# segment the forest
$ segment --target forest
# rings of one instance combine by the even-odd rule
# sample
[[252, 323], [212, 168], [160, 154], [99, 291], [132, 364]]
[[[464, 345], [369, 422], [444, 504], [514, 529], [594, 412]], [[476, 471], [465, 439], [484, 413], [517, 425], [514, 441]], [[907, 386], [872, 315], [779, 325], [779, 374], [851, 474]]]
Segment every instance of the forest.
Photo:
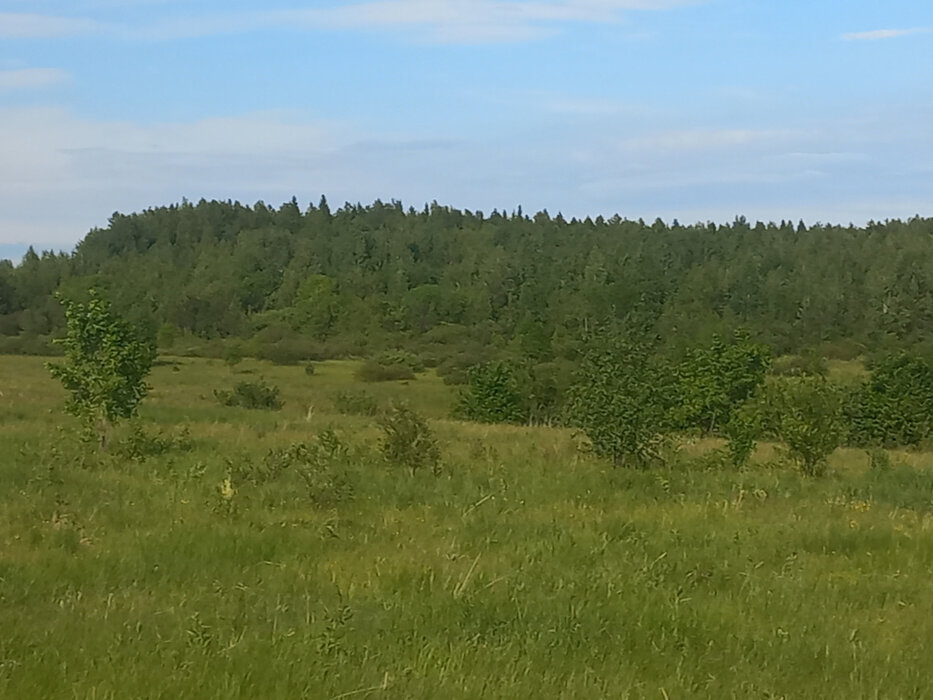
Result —
[[561, 215], [463, 211], [433, 203], [418, 211], [399, 202], [345, 205], [333, 212], [324, 198], [303, 210], [295, 199], [278, 207], [203, 200], [113, 216], [106, 227], [90, 231], [71, 254], [28, 251], [20, 265], [0, 261], [0, 351], [44, 355], [54, 350], [48, 339], [63, 333], [64, 317], [54, 294], [81, 299], [91, 287], [106, 291], [116, 310], [158, 341], [159, 346], [181, 354], [222, 356], [225, 351], [289, 361], [371, 355], [402, 347], [437, 363], [465, 364], [505, 357], [575, 358], [582, 338], [594, 325], [609, 323], [646, 330], [674, 353], [744, 328], [776, 355], [792, 354], [844, 359], [907, 348], [928, 355], [933, 347], [927, 332], [933, 321], [933, 218], [870, 222], [865, 227], [750, 222], [739, 216], [730, 224], [631, 221], [617, 216], [567, 220]]

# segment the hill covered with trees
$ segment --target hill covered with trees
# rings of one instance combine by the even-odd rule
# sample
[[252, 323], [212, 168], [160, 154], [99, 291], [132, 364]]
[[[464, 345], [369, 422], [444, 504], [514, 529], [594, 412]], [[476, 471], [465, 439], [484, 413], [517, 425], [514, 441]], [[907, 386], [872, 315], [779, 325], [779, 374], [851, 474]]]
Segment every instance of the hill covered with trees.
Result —
[[573, 356], [587, 327], [611, 319], [647, 327], [673, 348], [686, 348], [743, 327], [778, 354], [810, 352], [839, 357], [904, 347], [924, 350], [933, 324], [933, 219], [894, 220], [862, 227], [749, 222], [740, 217], [728, 225], [631, 221], [621, 217], [565, 220], [561, 215], [462, 211], [434, 203], [417, 211], [398, 202], [343, 206], [334, 212], [324, 199], [302, 211], [295, 199], [278, 207], [211, 201], [161, 207], [130, 215], [114, 214], [106, 228], [92, 230], [70, 255], [28, 252], [20, 265], [0, 262], [0, 349], [42, 352], [49, 337], [62, 333], [63, 317], [54, 292], [76, 299], [94, 287], [104, 290], [119, 312], [157, 336], [161, 345], [215, 350], [239, 343], [244, 353], [278, 352], [282, 357], [365, 355], [400, 346], [440, 358], [458, 353], [485, 360], [502, 351], [543, 359]]

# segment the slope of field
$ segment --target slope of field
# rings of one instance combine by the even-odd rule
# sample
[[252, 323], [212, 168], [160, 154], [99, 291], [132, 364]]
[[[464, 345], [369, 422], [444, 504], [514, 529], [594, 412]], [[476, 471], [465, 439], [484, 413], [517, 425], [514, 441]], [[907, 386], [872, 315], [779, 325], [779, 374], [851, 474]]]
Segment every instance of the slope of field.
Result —
[[[62, 393], [36, 358], [0, 357], [0, 697], [9, 698], [633, 698], [928, 698], [928, 655], [932, 645], [933, 455], [894, 453], [890, 470], [869, 469], [865, 452], [838, 450], [825, 479], [805, 479], [780, 460], [776, 446], [763, 446], [748, 471], [723, 470], [708, 454], [714, 443], [688, 443], [659, 471], [620, 470], [580, 453], [569, 430], [472, 425], [447, 419], [455, 393], [429, 373], [407, 383], [357, 384], [350, 362], [319, 363], [315, 373], [245, 361], [232, 370], [218, 361], [171, 359], [155, 369], [141, 421], [144, 431], [165, 438], [159, 449], [124, 428], [114, 436], [109, 455], [86, 458], [71, 433], [72, 421], [61, 413]], [[377, 419], [336, 413], [334, 393], [362, 388], [384, 405], [392, 398], [404, 399], [430, 419], [444, 455], [442, 473], [409, 473], [381, 461]], [[212, 391], [261, 377], [281, 387], [285, 405], [280, 413], [223, 408]], [[314, 441], [330, 427], [346, 450], [312, 474], [289, 462], [281, 448]]]

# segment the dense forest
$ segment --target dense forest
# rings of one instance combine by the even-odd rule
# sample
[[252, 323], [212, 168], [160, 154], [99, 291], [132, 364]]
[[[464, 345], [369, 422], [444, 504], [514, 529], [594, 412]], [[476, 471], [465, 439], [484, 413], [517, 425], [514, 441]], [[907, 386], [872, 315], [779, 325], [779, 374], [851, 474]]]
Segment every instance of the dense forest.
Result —
[[333, 212], [324, 198], [302, 211], [295, 199], [276, 209], [260, 202], [252, 206], [216, 201], [185, 202], [129, 215], [114, 214], [105, 228], [91, 230], [71, 254], [27, 252], [20, 265], [0, 261], [0, 351], [44, 353], [65, 322], [54, 293], [78, 299], [90, 288], [103, 289], [118, 311], [157, 338], [162, 347], [218, 354], [236, 343], [245, 354], [279, 353], [284, 357], [365, 356], [392, 348], [414, 349], [426, 356], [468, 355], [474, 360], [514, 352], [542, 359], [573, 356], [586, 329], [609, 319], [646, 326], [672, 348], [686, 348], [743, 327], [777, 354], [790, 353], [845, 357], [897, 348], [925, 351], [933, 321], [933, 219], [892, 220], [863, 227], [750, 222], [741, 217], [726, 225], [632, 221], [620, 217], [566, 220], [562, 215], [462, 211], [434, 203], [418, 211], [396, 202], [345, 206]]

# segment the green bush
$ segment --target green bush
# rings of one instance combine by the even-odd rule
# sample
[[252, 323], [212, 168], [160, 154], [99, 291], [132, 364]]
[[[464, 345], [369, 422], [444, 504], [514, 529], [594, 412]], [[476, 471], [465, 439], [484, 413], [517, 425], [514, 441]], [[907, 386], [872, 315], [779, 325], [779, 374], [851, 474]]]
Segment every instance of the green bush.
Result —
[[15, 336], [0, 336], [0, 354], [17, 355], [46, 356], [64, 355], [63, 351], [59, 346], [55, 345], [53, 340], [47, 337], [28, 334], [23, 334]]
[[224, 350], [223, 357], [225, 364], [229, 367], [234, 367], [242, 361], [243, 357], [242, 349], [237, 345], [230, 345]]
[[778, 435], [786, 444], [791, 457], [805, 474], [811, 476], [821, 475], [825, 470], [827, 457], [842, 443], [845, 432], [842, 410], [842, 395], [838, 387], [821, 377], [804, 377], [795, 379], [789, 379], [773, 386], [774, 395], [772, 403]]
[[185, 427], [178, 436], [163, 432], [153, 434], [147, 433], [138, 422], [134, 422], [128, 435], [117, 443], [114, 451], [116, 455], [136, 462], [145, 462], [148, 458], [162, 455], [171, 452], [185, 452], [192, 450], [193, 444], [189, 430]]
[[643, 468], [660, 460], [662, 447], [671, 426], [670, 405], [672, 391], [670, 366], [646, 344], [601, 336], [592, 341], [579, 367], [576, 382], [570, 391], [569, 416], [573, 425], [583, 430], [596, 454], [611, 459], [614, 464], [631, 465]]
[[375, 382], [409, 380], [415, 378], [415, 372], [407, 365], [401, 364], [383, 365], [373, 360], [368, 360], [361, 365], [356, 373], [357, 378], [366, 382]]
[[514, 366], [504, 362], [493, 362], [473, 367], [469, 372], [469, 384], [467, 389], [461, 393], [455, 411], [456, 416], [475, 421], [489, 423], [525, 423], [528, 419], [528, 407], [520, 389], [517, 370]]
[[375, 416], [378, 410], [378, 404], [376, 400], [372, 395], [365, 391], [344, 390], [336, 392], [332, 396], [332, 400], [335, 410], [339, 413], [345, 415]]
[[754, 401], [750, 401], [732, 412], [730, 420], [725, 426], [724, 431], [727, 441], [726, 450], [733, 465], [737, 467], [743, 467], [748, 464], [754, 451], [758, 437], [761, 433], [761, 419]]
[[685, 428], [699, 428], [705, 433], [709, 434], [730, 421], [734, 410], [743, 404], [761, 385], [771, 364], [770, 350], [766, 347], [752, 342], [748, 333], [739, 330], [728, 343], [716, 336], [708, 347], [702, 347], [689, 350], [677, 369], [680, 393], [677, 411], [677, 423]]
[[826, 376], [828, 372], [828, 367], [824, 358], [812, 353], [800, 355], [786, 355], [775, 359], [771, 370], [773, 375], [787, 377], [812, 376]]
[[258, 382], [238, 382], [231, 391], [215, 390], [214, 395], [222, 405], [232, 407], [240, 407], [250, 409], [281, 410], [283, 403], [279, 395], [280, 391], [278, 387], [266, 384], [261, 378]]
[[65, 362], [46, 364], [53, 377], [59, 380], [70, 394], [65, 408], [81, 420], [88, 435], [95, 433], [103, 446], [111, 426], [120, 420], [134, 417], [140, 403], [150, 390], [146, 380], [156, 356], [155, 346], [141, 339], [135, 328], [113, 313], [109, 303], [91, 289], [87, 304], [59, 298], [64, 308], [67, 325], [66, 336], [57, 342], [65, 349]]
[[424, 419], [407, 405], [395, 404], [378, 420], [383, 433], [381, 448], [383, 456], [389, 463], [407, 468], [411, 472], [429, 469], [437, 475], [440, 464], [440, 453], [437, 441]]
[[257, 357], [277, 365], [294, 365], [321, 358], [320, 344], [310, 340], [297, 338], [289, 338], [260, 345], [256, 353]]
[[409, 367], [413, 373], [418, 373], [424, 371], [425, 365], [423, 360], [413, 353], [402, 349], [393, 349], [381, 353], [373, 360], [378, 364], [384, 366], [392, 366], [401, 365]]
[[295, 473], [307, 489], [309, 499], [316, 505], [327, 508], [351, 499], [355, 493], [354, 474], [349, 465], [349, 448], [332, 428], [327, 428], [319, 433], [310, 443], [298, 443], [282, 448], [273, 448], [259, 461], [246, 458], [227, 460], [231, 481], [236, 484], [245, 483], [258, 486], [277, 481], [290, 472]]
[[933, 365], [919, 356], [902, 353], [889, 356], [873, 365], [871, 377], [851, 395], [846, 406], [846, 418], [849, 425], [849, 440], [851, 444], [862, 446], [882, 446], [915, 445], [933, 435]]

